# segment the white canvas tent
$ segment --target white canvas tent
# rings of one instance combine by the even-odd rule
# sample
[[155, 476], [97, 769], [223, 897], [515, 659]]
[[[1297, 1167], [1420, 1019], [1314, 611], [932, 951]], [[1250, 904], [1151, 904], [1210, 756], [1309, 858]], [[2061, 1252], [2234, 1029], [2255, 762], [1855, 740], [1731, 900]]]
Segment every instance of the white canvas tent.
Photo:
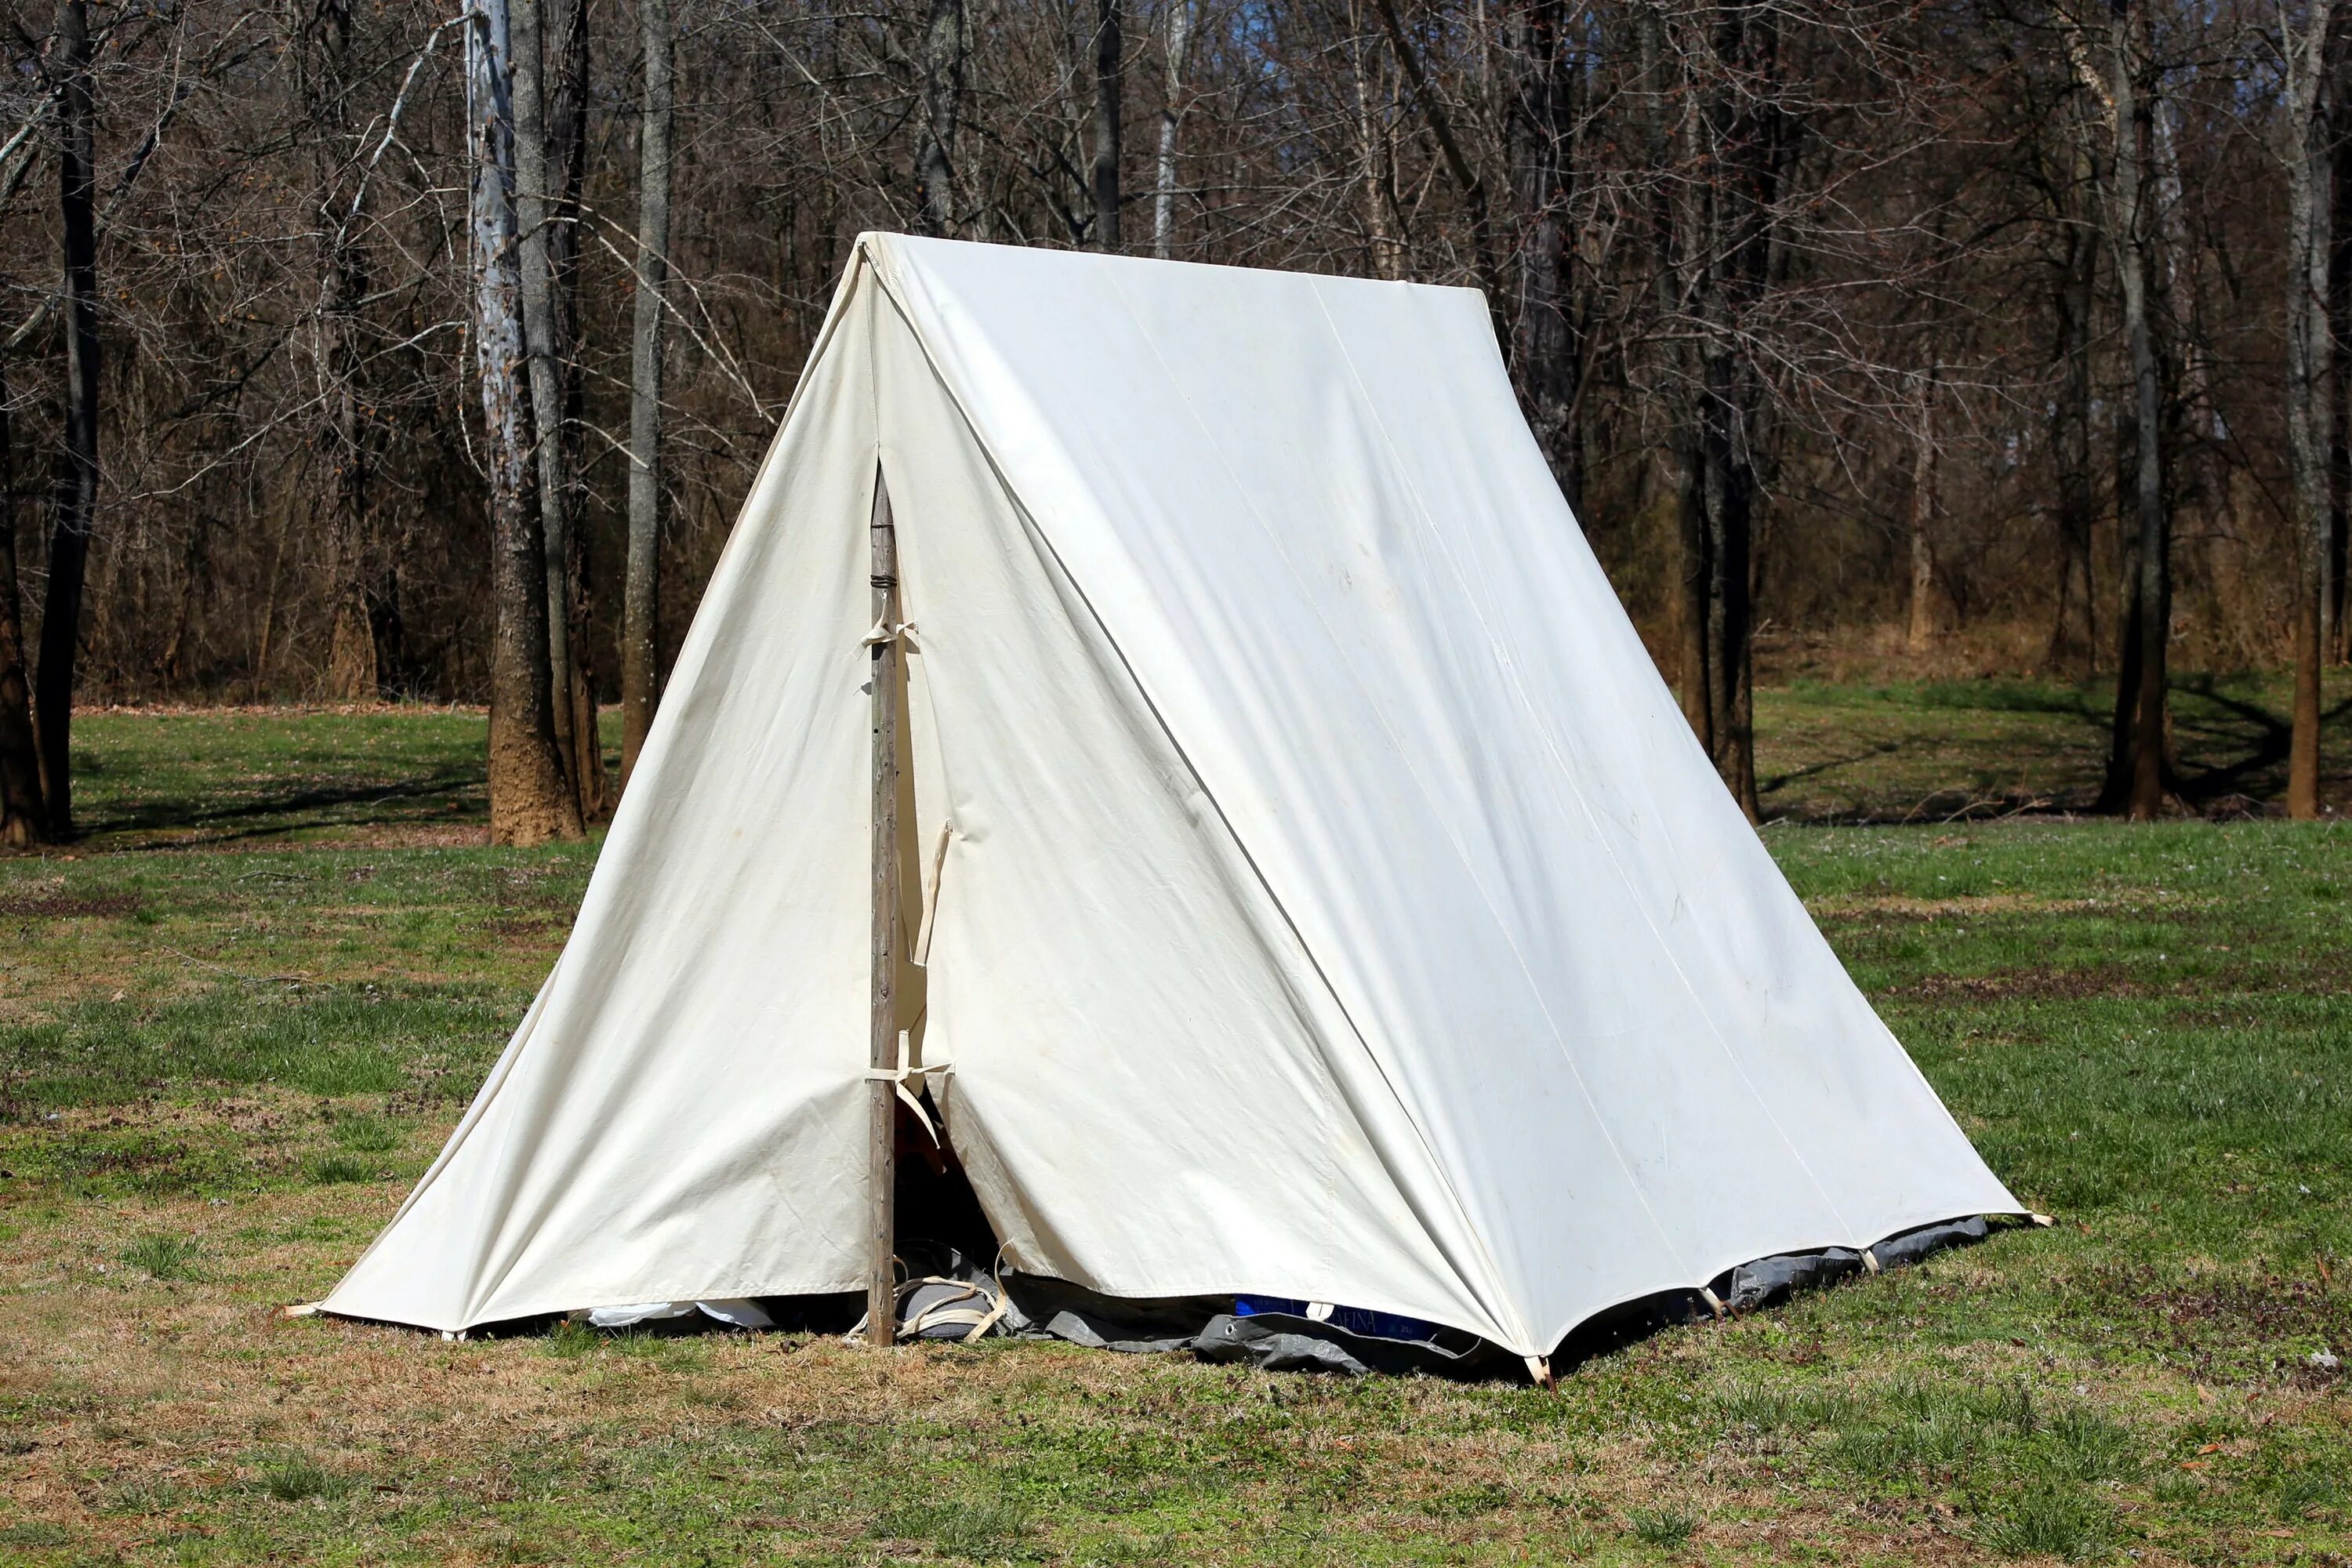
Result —
[[1592, 1314], [1769, 1254], [1871, 1242], [1937, 1219], [2018, 1209], [1836, 961], [1707, 763], [1584, 542], [1514, 403], [1481, 298], [1465, 290], [873, 236], [861, 240], [803, 379], [711, 582], [558, 966], [436, 1165], [324, 1306], [332, 1312], [447, 1330], [608, 1304], [864, 1289], [868, 1096], [868, 518], [878, 468], [898, 523], [910, 760], [900, 800], [909, 969], [898, 1017], [1011, 1268], [1119, 1297], [1260, 1294], [1349, 1304], [1451, 1325], [1536, 1357]]

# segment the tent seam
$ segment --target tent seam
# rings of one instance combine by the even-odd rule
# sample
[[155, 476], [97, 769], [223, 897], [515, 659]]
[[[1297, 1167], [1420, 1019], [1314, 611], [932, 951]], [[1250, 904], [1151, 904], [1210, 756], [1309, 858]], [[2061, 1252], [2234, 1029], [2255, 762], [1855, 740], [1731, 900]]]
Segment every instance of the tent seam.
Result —
[[[1532, 973], [1517, 945], [1506, 930], [1498, 910], [1484, 881], [1471, 867], [1467, 851], [1449, 825], [1444, 831], [1460, 864], [1488, 910], [1511, 953], [1514, 961], [1528, 983], [1530, 994], [1558, 1043], [1560, 1039], [1559, 1028], [1534, 982]], [[1569, 1061], [1562, 1043], [1562, 1059], [1566, 1061], [1580, 1094], [1592, 1112], [1595, 1124], [1612, 1158], [1618, 1164], [1669, 1256], [1680, 1261], [1682, 1253], [1651, 1207], [1623, 1153], [1600, 1117], [1598, 1103], [1572, 1061]], [[1206, 423], [1202, 420], [1192, 397], [1176, 379], [1152, 335], [1136, 312], [1124, 289], [1114, 278], [1111, 281], [1112, 289], [1160, 365], [1170, 385], [1182, 404], [1195, 426], [1204, 437], [1212, 435]], [[1339, 641], [1304, 593], [1296, 564], [1284, 546], [1278, 531], [1272, 528], [1254, 501], [1248, 499], [1248, 489], [1227, 466], [1226, 473], [1236, 492], [1243, 496], [1250, 514], [1274, 548], [1295, 584], [1300, 584], [1302, 590], [1300, 596], [1331, 640], [1335, 650], [1340, 648]], [[1383, 716], [1380, 721], [1383, 731], [1423, 798], [1433, 805], [1427, 784], [1411, 761], [1412, 752], [1390, 727]], [[1498, 1287], [1502, 1282], [1501, 1271], [1487, 1248], [1483, 1231], [1474, 1224], [1468, 1228]], [[1353, 663], [1341, 650], [1341, 662], [1360, 690], [1369, 691], [1369, 687]], [[1450, 1174], [1444, 1173], [1442, 1162], [1440, 1169], [1451, 1192], [1453, 1184]], [[1299, 941], [1312, 951], [1304, 934], [1299, 932]], [[1379, 1064], [1377, 1053], [1372, 1053], [1376, 1068]], [[1442, 822], [1444, 814], [1432, 812]], [[1319, 961], [1316, 961], [1318, 973], [1322, 967]], [[1234, 828], [1236, 839], [1240, 839], [1239, 830]], [[1532, 1353], [1543, 1353], [1540, 1346]], [[1332, 988], [1336, 998], [1338, 989], [1335, 984]], [[1372, 705], [1372, 711], [1378, 714], [1377, 705]], [[1211, 439], [1210, 445], [1213, 450], [1215, 443]], [[1514, 1301], [1514, 1311], [1519, 1305]]]

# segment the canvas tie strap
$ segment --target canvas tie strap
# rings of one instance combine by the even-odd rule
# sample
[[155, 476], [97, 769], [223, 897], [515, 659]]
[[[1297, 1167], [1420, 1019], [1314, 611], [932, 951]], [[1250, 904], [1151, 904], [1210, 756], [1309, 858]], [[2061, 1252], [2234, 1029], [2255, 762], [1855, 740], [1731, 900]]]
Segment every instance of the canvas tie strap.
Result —
[[[921, 1079], [930, 1074], [943, 1074], [953, 1070], [951, 1064], [888, 1068], [868, 1068], [862, 1076], [869, 1081], [887, 1081], [892, 1084], [898, 1098], [916, 1115], [935, 1146], [942, 1145], [940, 1133], [916, 1095], [908, 1086], [908, 1078]], [[901, 1050], [905, 1048], [902, 1031]]]
[[915, 647], [916, 622], [887, 623], [887, 618], [878, 618], [861, 641], [861, 646], [868, 647], [895, 642], [902, 642], [910, 647]]

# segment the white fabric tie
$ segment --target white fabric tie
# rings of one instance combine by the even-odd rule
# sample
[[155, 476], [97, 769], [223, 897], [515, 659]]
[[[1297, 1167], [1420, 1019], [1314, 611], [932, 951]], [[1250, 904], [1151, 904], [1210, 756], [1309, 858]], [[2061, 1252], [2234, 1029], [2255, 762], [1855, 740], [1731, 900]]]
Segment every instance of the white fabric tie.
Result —
[[953, 1070], [951, 1062], [935, 1065], [891, 1068], [867, 1068], [863, 1075], [868, 1081], [886, 1081], [891, 1083], [898, 1099], [916, 1115], [935, 1146], [942, 1146], [940, 1135], [917, 1097], [908, 1087], [908, 1078], [922, 1078], [929, 1074], [943, 1074]]

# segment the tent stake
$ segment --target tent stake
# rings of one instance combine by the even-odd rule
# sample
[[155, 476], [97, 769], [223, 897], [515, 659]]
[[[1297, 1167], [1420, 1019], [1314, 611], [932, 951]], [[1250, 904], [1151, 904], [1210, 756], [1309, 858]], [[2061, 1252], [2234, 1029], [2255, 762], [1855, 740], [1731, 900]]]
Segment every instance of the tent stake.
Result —
[[[898, 862], [898, 734], [896, 697], [898, 655], [897, 638], [885, 634], [871, 642], [872, 837], [870, 1067], [877, 1071], [869, 1083], [867, 1344], [889, 1345], [895, 1335], [895, 1173], [896, 1083], [883, 1075], [898, 1068], [894, 990], [900, 894]], [[892, 512], [883, 476], [877, 468], [870, 531], [872, 606], [876, 623], [887, 634], [897, 605], [897, 565]]]

